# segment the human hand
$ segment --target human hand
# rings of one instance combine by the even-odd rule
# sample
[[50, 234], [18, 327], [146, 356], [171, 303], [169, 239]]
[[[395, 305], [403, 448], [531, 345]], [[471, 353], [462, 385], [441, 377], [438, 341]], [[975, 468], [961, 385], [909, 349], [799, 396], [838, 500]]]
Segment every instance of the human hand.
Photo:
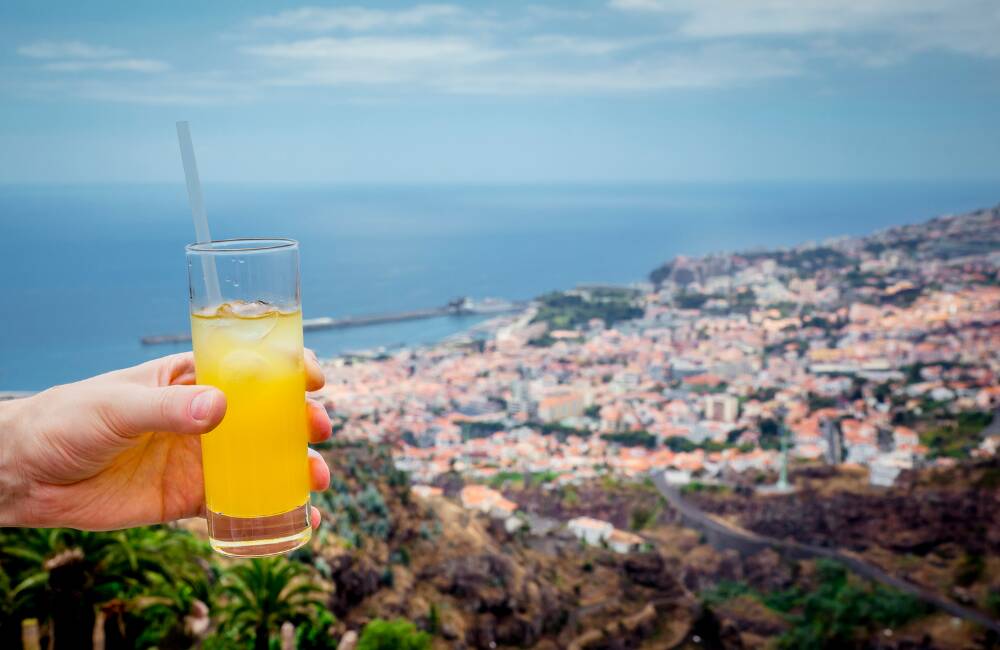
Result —
[[[70, 527], [88, 530], [108, 530], [170, 521], [205, 514], [200, 434], [209, 432], [221, 422], [226, 410], [226, 397], [217, 387], [194, 385], [194, 355], [184, 352], [70, 384], [58, 386], [24, 399], [0, 403], [0, 524], [45, 527]], [[307, 414], [311, 443], [329, 438], [332, 428], [324, 407], [308, 399]], [[308, 450], [312, 490], [323, 490], [329, 486], [329, 468], [317, 452]], [[314, 354], [306, 352], [307, 391], [321, 388], [325, 380]], [[319, 523], [319, 512], [313, 507], [310, 518], [314, 527]]]

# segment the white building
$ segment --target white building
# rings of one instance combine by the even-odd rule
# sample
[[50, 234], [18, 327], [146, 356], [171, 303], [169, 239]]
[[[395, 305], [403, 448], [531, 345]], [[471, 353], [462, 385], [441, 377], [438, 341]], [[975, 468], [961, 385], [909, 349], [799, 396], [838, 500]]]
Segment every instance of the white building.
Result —
[[868, 443], [855, 443], [848, 446], [847, 451], [846, 462], [867, 465], [879, 455], [879, 451], [875, 445]]
[[667, 469], [669, 470], [664, 470], [662, 474], [665, 481], [670, 485], [688, 485], [691, 481], [691, 472], [682, 470], [675, 470]]
[[613, 525], [608, 522], [588, 517], [577, 517], [567, 522], [567, 528], [579, 539], [590, 545], [599, 545], [610, 537], [614, 529]]
[[900, 466], [890, 461], [881, 459], [877, 459], [870, 464], [870, 484], [876, 486], [887, 487], [891, 487], [902, 470]]
[[635, 534], [619, 530], [613, 530], [607, 540], [610, 548], [617, 553], [626, 554], [639, 549], [644, 542], [643, 538]]
[[611, 523], [588, 517], [578, 517], [567, 522], [568, 529], [579, 539], [590, 545], [594, 546], [605, 544], [612, 550], [618, 553], [629, 553], [641, 547], [645, 540], [637, 535], [632, 533], [615, 529]]
[[718, 422], [722, 422], [731, 423], [735, 422], [738, 416], [739, 404], [738, 399], [734, 396], [726, 394], [706, 395], [704, 402], [705, 415], [706, 419]]
[[883, 487], [891, 487], [899, 475], [903, 470], [912, 469], [914, 465], [913, 455], [905, 452], [897, 452], [889, 454], [882, 454], [872, 460], [869, 465], [870, 475], [870, 484]]

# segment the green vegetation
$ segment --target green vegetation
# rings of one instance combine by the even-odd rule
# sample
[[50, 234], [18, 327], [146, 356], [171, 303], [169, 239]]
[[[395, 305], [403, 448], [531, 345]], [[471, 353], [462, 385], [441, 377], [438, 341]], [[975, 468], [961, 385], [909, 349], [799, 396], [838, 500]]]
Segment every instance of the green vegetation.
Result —
[[602, 437], [607, 441], [629, 447], [636, 447], [641, 446], [651, 449], [655, 447], [656, 441], [656, 437], [648, 432], [644, 431], [636, 431], [630, 432], [606, 434]]
[[551, 329], [572, 329], [584, 326], [594, 318], [602, 320], [608, 327], [617, 322], [641, 317], [643, 313], [641, 308], [633, 304], [635, 293], [628, 290], [606, 289], [592, 292], [589, 299], [575, 293], [553, 292], [539, 297], [540, 308], [533, 322], [546, 322]]
[[694, 293], [688, 293], [684, 292], [679, 294], [674, 297], [674, 303], [677, 308], [684, 309], [699, 309], [710, 299], [721, 297], [708, 294]]
[[837, 399], [832, 397], [823, 396], [810, 392], [808, 395], [808, 405], [810, 411], [815, 411], [821, 409], [837, 407]]
[[222, 581], [222, 593], [224, 601], [222, 620], [222, 628], [237, 641], [252, 641], [253, 650], [265, 650], [269, 649], [271, 632], [279, 628], [286, 621], [297, 623], [307, 622], [323, 609], [323, 590], [310, 579], [310, 571], [301, 563], [289, 561], [282, 557], [273, 557], [253, 560], [233, 565], [227, 572]]
[[881, 304], [889, 304], [903, 308], [910, 307], [923, 293], [923, 287], [912, 287], [914, 288], [905, 289], [898, 291], [890, 295], [884, 295], [880, 297]]
[[991, 490], [995, 490], [1000, 488], [1000, 467], [987, 467], [982, 470], [978, 477], [975, 478], [972, 484], [976, 489]]
[[886, 285], [884, 277], [878, 274], [867, 272], [862, 272], [855, 268], [843, 276], [844, 280], [853, 288], [859, 288], [867, 286], [883, 289]]
[[749, 288], [744, 288], [737, 292], [733, 297], [731, 303], [732, 310], [741, 313], [748, 313], [757, 306], [757, 297], [754, 291]]
[[188, 648], [200, 643], [184, 620], [200, 611], [214, 614], [218, 629], [204, 640], [204, 648], [268, 648], [284, 621], [296, 624], [300, 648], [327, 648], [334, 642], [328, 630], [336, 620], [325, 608], [325, 591], [314, 572], [305, 564], [279, 557], [231, 564], [218, 562], [205, 543], [185, 531], [168, 527], [143, 527], [111, 532], [86, 532], [64, 529], [1, 529], [0, 539], [0, 647], [20, 647], [20, 621], [29, 618], [38, 619], [43, 638], [56, 649], [78, 647], [81, 639], [91, 639], [102, 613], [106, 647], [137, 647]]
[[488, 485], [496, 490], [507, 484], [514, 484], [526, 488], [538, 486], [554, 481], [559, 475], [556, 471], [533, 472], [522, 472], [502, 471], [490, 478]]
[[437, 603], [431, 603], [428, 618], [428, 632], [433, 635], [438, 633], [441, 628], [441, 619], [439, 609]]
[[584, 429], [579, 429], [561, 424], [556, 422], [551, 422], [547, 423], [540, 423], [536, 425], [543, 435], [556, 435], [562, 442], [571, 435], [585, 438], [591, 436], [591, 431]]
[[738, 597], [752, 597], [780, 614], [792, 625], [779, 639], [778, 646], [782, 648], [831, 648], [854, 647], [874, 632], [887, 628], [896, 628], [911, 620], [930, 613], [928, 607], [918, 599], [893, 589], [863, 581], [852, 575], [838, 562], [817, 559], [813, 590], [806, 591], [798, 587], [766, 593], [758, 592], [744, 583], [724, 582], [702, 594], [703, 602], [710, 607]]
[[461, 434], [464, 440], [488, 437], [494, 433], [503, 430], [504, 426], [502, 422], [492, 421], [464, 421], [459, 423]]
[[[314, 495], [313, 502], [324, 516], [313, 542], [290, 556], [250, 560], [228, 560], [212, 553], [208, 544], [186, 530], [173, 526], [142, 527], [110, 532], [87, 532], [64, 529], [0, 528], [0, 648], [21, 648], [21, 621], [36, 619], [41, 646], [57, 650], [89, 646], [95, 635], [103, 635], [105, 648], [158, 648], [165, 650], [198, 647], [208, 650], [277, 649], [282, 624], [292, 623], [298, 650], [333, 650], [339, 642], [331, 582], [336, 566], [316, 550], [337, 545], [358, 548], [377, 545], [387, 548], [389, 580], [412, 560], [406, 546], [389, 541], [395, 530], [391, 512], [408, 506], [409, 485], [407, 475], [395, 468], [387, 447], [334, 439], [327, 459], [333, 467], [332, 489]], [[379, 625], [370, 632], [372, 647], [427, 648], [425, 636], [395, 622], [388, 624], [389, 646], [379, 646]], [[443, 534], [440, 520], [422, 520], [418, 533], [421, 540], [431, 540]], [[407, 641], [395, 642], [400, 630]]]
[[675, 453], [680, 452], [689, 452], [700, 449], [709, 452], [716, 452], [731, 448], [734, 448], [743, 450], [746, 446], [737, 444], [727, 438], [727, 442], [718, 442], [708, 439], [704, 440], [699, 443], [695, 443], [686, 438], [678, 436], [674, 436], [666, 439], [664, 445]]
[[651, 507], [637, 506], [633, 508], [630, 514], [630, 529], [637, 532], [652, 525], [660, 514], [664, 503], [662, 498], [659, 498], [655, 506]]
[[525, 480], [525, 476], [522, 472], [502, 471], [491, 477], [487, 485], [493, 488], [499, 488], [507, 484], [524, 484]]
[[781, 431], [779, 423], [775, 419], [766, 418], [761, 420], [759, 424], [760, 434], [758, 442], [759, 446], [763, 449], [772, 450], [776, 450], [780, 449]]
[[[743, 449], [747, 446], [737, 444], [733, 441], [719, 442], [707, 439], [699, 443], [695, 443], [689, 439], [679, 436], [673, 436], [665, 439], [663, 445], [674, 452], [689, 452], [699, 449], [709, 452], [716, 452], [731, 448]], [[656, 436], [646, 431], [639, 430], [619, 433], [603, 434], [603, 439], [609, 442], [628, 447], [644, 447], [652, 450], [656, 445]]]
[[699, 481], [693, 481], [681, 487], [681, 493], [686, 495], [691, 494], [703, 493], [710, 494], [725, 494], [731, 492], [731, 488], [724, 485], [708, 483], [703, 483]]
[[773, 387], [769, 387], [765, 388], [760, 388], [749, 395], [749, 398], [763, 402], [767, 402], [771, 400], [776, 396], [778, 389]]
[[380, 619], [374, 619], [366, 625], [361, 634], [356, 649], [360, 650], [429, 650], [431, 642], [431, 636], [425, 632], [418, 631], [414, 624], [403, 619], [388, 621]]
[[728, 306], [724, 308], [710, 308], [711, 313], [729, 313], [733, 312], [747, 314], [757, 306], [757, 297], [752, 289], [744, 288], [731, 295], [717, 294], [708, 294], [684, 291], [674, 296], [674, 305], [681, 309], [702, 309], [710, 300], [725, 300]]
[[581, 286], [579, 290], [586, 292], [592, 301], [610, 301], [633, 300], [641, 297], [641, 291], [632, 288], [611, 286]]
[[992, 588], [986, 595], [985, 602], [987, 610], [995, 617], [1000, 617], [1000, 589]]
[[777, 355], [782, 357], [786, 352], [786, 350], [790, 345], [794, 347], [798, 355], [804, 354], [809, 348], [809, 343], [806, 339], [796, 338], [790, 338], [780, 342], [769, 344], [765, 346], [763, 351], [765, 357]]
[[941, 457], [967, 458], [972, 449], [980, 443], [980, 435], [982, 431], [992, 420], [992, 414], [986, 412], [972, 411], [959, 413], [953, 422], [935, 427], [921, 434], [921, 442], [929, 447], [929, 458]]
[[847, 569], [832, 561], [817, 561], [817, 588], [812, 592], [799, 595], [786, 592], [768, 599], [768, 606], [787, 612], [793, 628], [781, 638], [780, 646], [786, 648], [801, 648], [805, 647], [826, 648], [841, 647], [855, 638], [859, 630], [872, 630], [897, 627], [928, 612], [927, 606], [916, 598], [880, 585], [867, 585], [849, 577]]
[[979, 554], [964, 553], [959, 561], [955, 570], [954, 579], [955, 584], [961, 586], [966, 587], [970, 586], [979, 580], [985, 570], [985, 560], [983, 556]]
[[538, 472], [534, 472], [527, 475], [529, 485], [541, 485], [555, 481], [559, 476], [558, 472], [548, 470], [550, 471]]
[[539, 337], [531, 339], [526, 343], [529, 345], [535, 347], [550, 347], [555, 344], [557, 340], [553, 338], [547, 332]]
[[801, 277], [812, 277], [819, 269], [842, 268], [848, 264], [850, 260], [845, 255], [830, 247], [821, 246], [819, 247], [761, 253], [751, 253], [744, 255], [749, 259], [771, 258], [778, 264], [796, 270]]
[[724, 393], [728, 387], [728, 384], [724, 382], [713, 385], [701, 384], [697, 384], [689, 386], [690, 392], [700, 395], [717, 394]]
[[701, 593], [702, 602], [709, 607], [716, 606], [730, 600], [746, 595], [757, 596], [757, 594], [750, 586], [743, 582], [722, 580], [713, 587]]
[[208, 546], [184, 532], [158, 527], [99, 533], [62, 529], [0, 529], [0, 608], [0, 647], [19, 647], [20, 620], [35, 617], [51, 632], [63, 639], [91, 638], [97, 610], [103, 610], [116, 637], [152, 643], [167, 637], [184, 638], [183, 618], [195, 600], [208, 600], [210, 576], [198, 561], [209, 554]]
[[[661, 265], [650, 272], [649, 277], [650, 281], [655, 285], [659, 286], [670, 277], [674, 270], [674, 261], [672, 260]], [[678, 281], [690, 281], [691, 277], [691, 273], [685, 269], [687, 278], [677, 278]]]

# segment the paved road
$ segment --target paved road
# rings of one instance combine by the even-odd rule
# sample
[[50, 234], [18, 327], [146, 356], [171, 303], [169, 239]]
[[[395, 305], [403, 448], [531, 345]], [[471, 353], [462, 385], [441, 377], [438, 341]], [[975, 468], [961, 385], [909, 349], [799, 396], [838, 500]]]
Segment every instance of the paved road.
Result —
[[889, 574], [878, 567], [853, 555], [834, 549], [768, 537], [735, 528], [712, 517], [683, 498], [677, 488], [668, 484], [659, 472], [652, 474], [653, 482], [669, 503], [680, 515], [685, 524], [704, 533], [709, 544], [720, 549], [734, 549], [743, 554], [752, 554], [770, 547], [787, 556], [797, 559], [828, 558], [841, 562], [857, 574], [912, 595], [954, 616], [968, 620], [1000, 634], [1000, 621], [994, 620], [980, 612], [957, 604], [923, 588]]

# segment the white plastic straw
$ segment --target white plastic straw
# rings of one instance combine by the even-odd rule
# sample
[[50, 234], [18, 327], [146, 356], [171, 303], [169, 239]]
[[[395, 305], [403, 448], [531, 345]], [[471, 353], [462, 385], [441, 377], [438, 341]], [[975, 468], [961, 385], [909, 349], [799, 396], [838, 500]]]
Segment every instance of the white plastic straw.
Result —
[[[178, 121], [176, 126], [182, 161], [185, 174], [189, 201], [192, 212], [197, 243], [207, 243], [212, 241], [207, 216], [205, 211], [202, 191], [188, 121]], [[208, 302], [214, 306], [221, 305], [221, 293], [213, 255], [205, 255], [204, 260], [204, 272]]]

